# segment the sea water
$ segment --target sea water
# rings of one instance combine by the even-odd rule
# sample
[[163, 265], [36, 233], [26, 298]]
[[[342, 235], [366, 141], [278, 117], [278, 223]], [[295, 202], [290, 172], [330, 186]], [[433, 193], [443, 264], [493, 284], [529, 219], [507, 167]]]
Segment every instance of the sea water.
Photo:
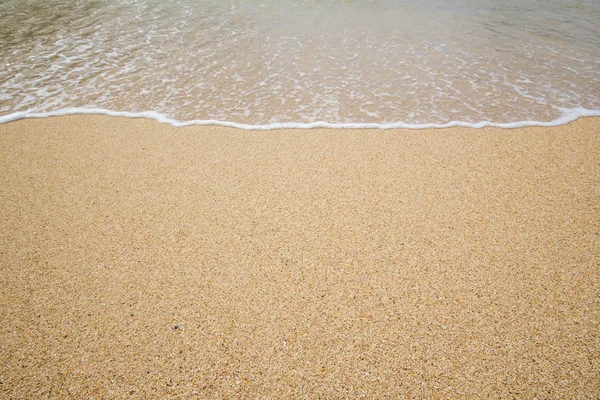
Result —
[[331, 126], [336, 127], [412, 127], [460, 125], [477, 126], [493, 125], [508, 126], [560, 124], [583, 115], [600, 115], [600, 1], [591, 0], [129, 0], [1, 0], [0, 5], [0, 123], [26, 117], [81, 113], [103, 113], [128, 116], [146, 116], [177, 125], [218, 123], [246, 128]]

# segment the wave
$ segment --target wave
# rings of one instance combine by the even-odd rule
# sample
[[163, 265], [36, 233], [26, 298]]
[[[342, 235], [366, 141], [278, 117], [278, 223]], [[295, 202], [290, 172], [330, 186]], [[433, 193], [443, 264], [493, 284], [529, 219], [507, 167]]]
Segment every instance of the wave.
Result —
[[561, 116], [551, 121], [523, 121], [503, 123], [484, 121], [474, 123], [459, 121], [451, 121], [443, 124], [433, 123], [413, 124], [400, 121], [392, 123], [331, 123], [320, 121], [309, 123], [296, 123], [292, 122], [280, 123], [259, 124], [255, 125], [238, 123], [229, 121], [207, 120], [178, 121], [158, 112], [152, 111], [137, 112], [117, 111], [102, 109], [74, 108], [66, 108], [50, 112], [41, 113], [31, 112], [17, 112], [0, 117], [0, 124], [11, 122], [23, 119], [76, 115], [104, 115], [118, 117], [151, 119], [163, 124], [167, 124], [177, 127], [182, 127], [196, 125], [208, 125], [230, 127], [245, 130], [307, 129], [323, 128], [334, 129], [421, 129], [463, 127], [474, 128], [495, 127], [507, 129], [536, 126], [547, 127], [563, 125], [583, 117], [600, 117], [600, 110], [589, 109], [578, 107], [570, 109], [561, 109]]

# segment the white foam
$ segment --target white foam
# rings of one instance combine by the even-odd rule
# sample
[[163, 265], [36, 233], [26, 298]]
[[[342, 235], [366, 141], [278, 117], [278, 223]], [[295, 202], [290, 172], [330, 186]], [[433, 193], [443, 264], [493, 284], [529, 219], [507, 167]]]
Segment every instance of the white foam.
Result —
[[444, 124], [432, 123], [414, 124], [402, 122], [388, 123], [330, 123], [322, 121], [307, 123], [297, 123], [293, 122], [262, 124], [258, 125], [244, 124], [229, 121], [209, 120], [201, 120], [179, 121], [157, 112], [147, 111], [136, 113], [124, 111], [115, 111], [103, 109], [73, 108], [66, 108], [50, 112], [37, 113], [33, 112], [18, 112], [0, 117], [0, 124], [31, 118], [43, 118], [72, 115], [102, 115], [131, 118], [145, 118], [176, 127], [181, 127], [195, 125], [211, 125], [229, 127], [245, 130], [305, 129], [325, 128], [336, 129], [419, 129], [462, 127], [475, 128], [494, 127], [511, 129], [516, 128], [537, 126], [548, 127], [563, 125], [583, 117], [600, 117], [600, 110], [592, 110], [578, 107], [570, 109], [561, 109], [563, 115], [551, 121], [523, 121], [504, 123], [485, 121], [474, 123], [459, 121], [451, 121]]

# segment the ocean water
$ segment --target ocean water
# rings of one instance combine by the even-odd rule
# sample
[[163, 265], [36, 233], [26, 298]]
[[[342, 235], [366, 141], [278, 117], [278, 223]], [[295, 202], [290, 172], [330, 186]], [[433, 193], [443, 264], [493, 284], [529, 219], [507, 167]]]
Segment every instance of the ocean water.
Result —
[[478, 126], [491, 125], [510, 126], [563, 123], [583, 115], [600, 115], [600, 1], [592, 0], [154, 0], [0, 0], [0, 122], [26, 117], [86, 112], [149, 117], [179, 125], [194, 123], [214, 123], [251, 128], [326, 126], [412, 127], [461, 125]]

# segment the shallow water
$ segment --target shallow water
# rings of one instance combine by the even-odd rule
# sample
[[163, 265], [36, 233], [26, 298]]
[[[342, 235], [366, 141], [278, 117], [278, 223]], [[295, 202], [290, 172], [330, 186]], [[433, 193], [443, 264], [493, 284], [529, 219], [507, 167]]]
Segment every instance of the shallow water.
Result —
[[7, 0], [0, 3], [0, 117], [18, 113], [49, 113], [68, 108], [99, 109], [133, 112], [151, 111], [176, 121], [215, 120], [254, 125], [324, 121], [333, 124], [361, 123], [384, 124], [444, 124], [451, 121], [509, 123], [524, 121], [552, 121], [574, 108], [600, 111], [600, 3], [594, 0], [575, 1], [561, 0], [540, 1], [448, 0], [403, 1], [383, 0], [248, 0], [244, 1], [140, 0], [69, 1], [65, 0]]

